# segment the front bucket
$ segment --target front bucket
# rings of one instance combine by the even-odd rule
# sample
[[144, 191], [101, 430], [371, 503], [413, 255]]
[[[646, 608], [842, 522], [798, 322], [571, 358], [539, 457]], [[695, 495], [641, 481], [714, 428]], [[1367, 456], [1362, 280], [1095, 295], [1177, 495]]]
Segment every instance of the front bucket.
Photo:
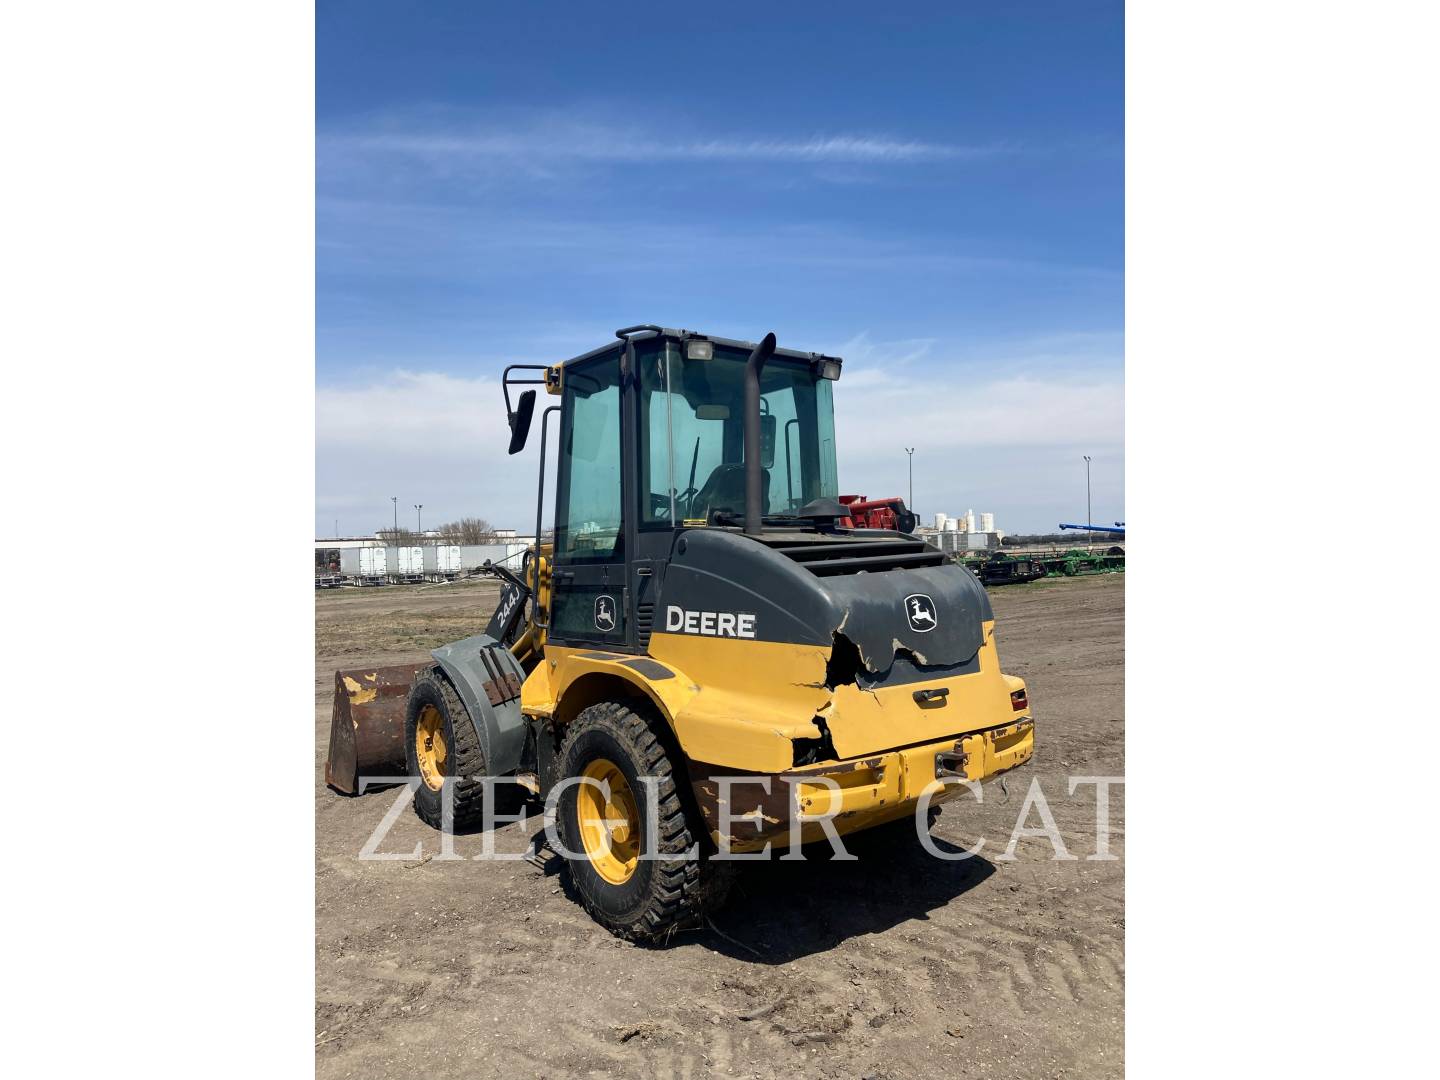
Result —
[[404, 740], [404, 724], [409, 691], [416, 674], [433, 665], [426, 663], [336, 671], [335, 688], [329, 749], [325, 770], [327, 785], [348, 795], [359, 793], [359, 777], [405, 776], [407, 768]]

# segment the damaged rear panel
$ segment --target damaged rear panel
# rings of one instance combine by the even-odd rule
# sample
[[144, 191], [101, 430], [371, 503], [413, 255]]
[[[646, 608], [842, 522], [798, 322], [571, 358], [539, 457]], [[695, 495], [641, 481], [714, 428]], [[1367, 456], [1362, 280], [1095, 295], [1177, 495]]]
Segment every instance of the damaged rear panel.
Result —
[[[1009, 722], [1013, 716], [1009, 684], [999, 670], [989, 599], [974, 576], [916, 540], [893, 533], [799, 534], [781, 531], [757, 539], [715, 528], [683, 533], [667, 569], [650, 652], [687, 672], [697, 692], [675, 724], [688, 754], [702, 762], [746, 768], [782, 769], [882, 752]], [[747, 762], [725, 759], [727, 740]], [[735, 737], [751, 725], [761, 729], [749, 738]]]

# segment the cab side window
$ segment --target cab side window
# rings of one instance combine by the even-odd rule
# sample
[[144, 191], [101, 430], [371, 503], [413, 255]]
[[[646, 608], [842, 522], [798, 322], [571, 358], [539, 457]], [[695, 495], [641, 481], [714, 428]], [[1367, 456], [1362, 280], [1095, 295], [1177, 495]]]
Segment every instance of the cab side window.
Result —
[[568, 420], [561, 464], [562, 487], [557, 494], [556, 547], [557, 561], [570, 562], [610, 561], [617, 557], [622, 519], [622, 467], [619, 356], [583, 365], [566, 372]]

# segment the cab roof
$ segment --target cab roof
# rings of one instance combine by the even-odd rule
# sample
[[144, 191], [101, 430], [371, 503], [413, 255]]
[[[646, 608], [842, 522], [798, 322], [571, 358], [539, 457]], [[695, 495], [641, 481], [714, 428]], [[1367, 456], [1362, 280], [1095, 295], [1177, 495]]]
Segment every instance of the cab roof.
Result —
[[[681, 342], [694, 339], [710, 341], [719, 346], [747, 351], [753, 350], [757, 343], [719, 337], [685, 329], [667, 328], [652, 324], [643, 324], [616, 330], [616, 340], [554, 366], [564, 367], [582, 362], [611, 352], [626, 341], [646, 341], [662, 338]], [[824, 359], [843, 364], [842, 358], [822, 353], [783, 348], [777, 346], [773, 355], [777, 357], [811, 363]]]

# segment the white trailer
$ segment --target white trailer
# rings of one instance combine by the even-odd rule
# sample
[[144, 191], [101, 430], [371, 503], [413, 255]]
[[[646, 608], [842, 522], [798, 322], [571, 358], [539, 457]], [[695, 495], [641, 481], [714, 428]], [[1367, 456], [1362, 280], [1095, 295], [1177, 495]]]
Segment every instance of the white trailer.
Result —
[[381, 547], [364, 547], [358, 548], [340, 549], [341, 574], [345, 577], [364, 583], [374, 581], [383, 581], [387, 573], [385, 549]]
[[413, 547], [406, 546], [386, 550], [395, 552], [396, 556], [393, 576], [401, 580], [422, 580], [424, 575], [424, 562], [423, 549], [417, 546]]
[[505, 542], [487, 545], [466, 545], [461, 550], [461, 564], [464, 569], [472, 570], [480, 566], [487, 560], [503, 565], [510, 569], [518, 572], [522, 564], [523, 556], [528, 547], [527, 543]]
[[433, 545], [424, 547], [424, 564], [425, 576], [432, 580], [445, 580], [455, 577], [462, 568], [460, 545]]

